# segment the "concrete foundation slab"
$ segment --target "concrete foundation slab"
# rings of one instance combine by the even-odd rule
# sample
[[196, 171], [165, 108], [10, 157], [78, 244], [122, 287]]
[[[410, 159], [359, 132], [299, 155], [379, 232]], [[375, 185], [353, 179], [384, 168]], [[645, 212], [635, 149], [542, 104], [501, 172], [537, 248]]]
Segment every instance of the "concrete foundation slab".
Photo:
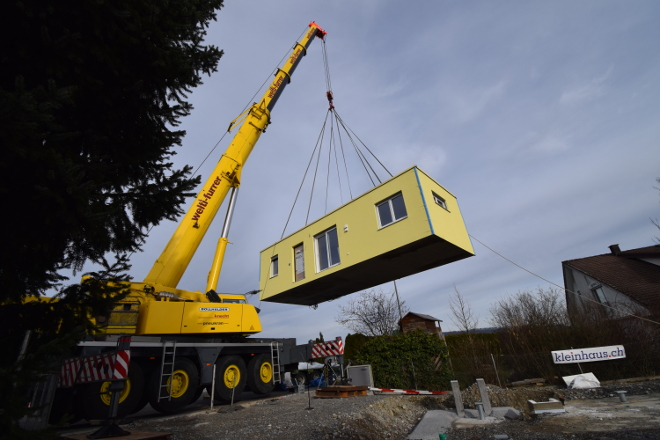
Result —
[[556, 413], [561, 413], [565, 412], [564, 405], [560, 401], [556, 399], [550, 398], [549, 401], [543, 402], [537, 402], [532, 400], [528, 400], [528, 404], [530, 409], [530, 414]]
[[483, 420], [479, 420], [477, 415], [477, 418], [458, 418], [452, 423], [452, 427], [458, 429], [468, 428], [476, 426], [488, 425], [502, 422], [505, 420], [492, 417], [488, 416]]
[[477, 410], [473, 410], [469, 409], [465, 410], [465, 417], [458, 417], [453, 411], [443, 410], [433, 410], [427, 412], [406, 440], [438, 440], [438, 434], [446, 433], [448, 429], [455, 428], [459, 429], [492, 424], [501, 422], [507, 419], [517, 419], [521, 418], [521, 413], [513, 408], [509, 407], [496, 407], [492, 409], [492, 416], [487, 417], [483, 420], [479, 420]]
[[520, 411], [514, 408], [510, 407], [493, 407], [491, 416], [499, 419], [503, 419], [518, 420], [522, 419], [522, 415]]
[[409, 440], [437, 440], [440, 433], [446, 433], [448, 429], [452, 428], [452, 422], [459, 418], [453, 411], [439, 410], [433, 410], [427, 412], [412, 432], [406, 439]]

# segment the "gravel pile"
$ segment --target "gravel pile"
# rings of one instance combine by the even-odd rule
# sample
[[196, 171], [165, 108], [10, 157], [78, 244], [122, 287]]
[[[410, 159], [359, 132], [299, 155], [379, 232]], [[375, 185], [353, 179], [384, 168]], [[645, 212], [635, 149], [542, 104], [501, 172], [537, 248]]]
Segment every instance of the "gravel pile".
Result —
[[[311, 399], [310, 411], [307, 394], [292, 394], [282, 397], [236, 405], [232, 408], [226, 405], [213, 412], [203, 411], [189, 414], [156, 419], [138, 420], [124, 427], [129, 430], [162, 431], [171, 433], [173, 440], [271, 439], [276, 440], [363, 439], [405, 439], [429, 409], [454, 409], [453, 396], [391, 396], [377, 395], [339, 399]], [[629, 396], [660, 393], [660, 380], [640, 383], [608, 385], [592, 390], [572, 390], [544, 387], [504, 389], [487, 385], [492, 406], [511, 406], [522, 411], [524, 420], [507, 421], [494, 425], [458, 430], [451, 430], [446, 434], [449, 440], [470, 440], [493, 439], [496, 434], [506, 434], [515, 439], [623, 439], [627, 440], [650, 439], [660, 439], [660, 429], [649, 430], [639, 429], [621, 431], [589, 433], [578, 432], [563, 433], [553, 428], [544, 431], [545, 422], [550, 416], [529, 417], [527, 400], [546, 400], [550, 397], [562, 397], [569, 400], [598, 399], [615, 396], [614, 391], [625, 390]], [[476, 385], [463, 391], [462, 395], [466, 408], [474, 408], [474, 401], [481, 400]]]

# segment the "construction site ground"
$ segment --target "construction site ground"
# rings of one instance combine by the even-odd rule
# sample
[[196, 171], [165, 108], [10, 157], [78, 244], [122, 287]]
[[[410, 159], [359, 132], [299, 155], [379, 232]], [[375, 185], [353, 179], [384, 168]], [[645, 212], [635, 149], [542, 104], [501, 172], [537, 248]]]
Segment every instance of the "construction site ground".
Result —
[[[200, 408], [186, 414], [140, 418], [121, 426], [127, 430], [170, 432], [172, 440], [271, 439], [291, 439], [308, 440], [331, 439], [407, 439], [427, 412], [433, 410], [454, 410], [454, 399], [450, 392], [444, 396], [411, 396], [373, 395], [336, 399], [311, 399], [305, 394], [280, 394], [266, 399], [220, 406], [211, 411], [206, 408]], [[438, 434], [443, 433], [451, 440], [493, 439], [497, 435], [505, 435], [512, 439], [660, 439], [660, 380], [648, 380], [637, 382], [606, 384], [599, 388], [578, 390], [554, 387], [501, 388], [488, 384], [489, 397], [493, 407], [512, 407], [520, 411], [522, 418], [514, 420], [502, 418], [494, 423], [458, 429], [446, 425], [438, 427]], [[565, 413], [531, 416], [527, 404], [527, 400], [546, 401], [552, 397], [565, 399]], [[474, 408], [474, 402], [481, 399], [476, 385], [461, 392], [465, 408]], [[621, 403], [614, 391], [626, 390], [628, 403]], [[75, 433], [70, 429], [59, 433], [64, 436]], [[92, 427], [82, 427], [77, 430], [90, 431]]]

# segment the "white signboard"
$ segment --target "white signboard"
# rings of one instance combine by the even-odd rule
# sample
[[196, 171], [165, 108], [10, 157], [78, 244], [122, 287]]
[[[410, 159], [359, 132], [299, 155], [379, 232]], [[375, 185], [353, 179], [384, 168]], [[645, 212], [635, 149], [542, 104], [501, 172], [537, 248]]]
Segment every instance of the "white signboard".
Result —
[[624, 348], [621, 344], [616, 346], [597, 347], [576, 349], [553, 351], [551, 353], [554, 364], [564, 364], [590, 362], [621, 359], [626, 357]]

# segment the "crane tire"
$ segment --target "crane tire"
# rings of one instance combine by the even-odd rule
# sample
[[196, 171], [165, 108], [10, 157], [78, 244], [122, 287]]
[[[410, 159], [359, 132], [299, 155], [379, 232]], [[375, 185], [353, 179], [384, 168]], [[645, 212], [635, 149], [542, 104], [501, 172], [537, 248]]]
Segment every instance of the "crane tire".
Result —
[[249, 362], [247, 368], [247, 383], [251, 391], [256, 394], [270, 394], [274, 388], [273, 377], [273, 368], [271, 356], [266, 353], [255, 355]]
[[[101, 420], [109, 418], [111, 395], [113, 394], [109, 390], [111, 381], [95, 382], [80, 386], [76, 391], [73, 404], [76, 415], [87, 420]], [[145, 381], [143, 371], [138, 363], [134, 362], [129, 365], [128, 374], [128, 379], [124, 382], [124, 386], [120, 394], [117, 412], [117, 417], [124, 417], [132, 412], [138, 403], [143, 394]]]
[[192, 400], [191, 398], [191, 403], [193, 403], [197, 401], [201, 396], [203, 392], [206, 388], [205, 386], [202, 386], [198, 387], [194, 394]]
[[149, 402], [149, 396], [147, 391], [147, 387], [145, 385], [142, 395], [134, 408], [129, 414], [133, 414], [137, 413], [146, 407], [146, 406]]
[[236, 355], [225, 356], [219, 357], [216, 363], [215, 390], [214, 399], [221, 401], [232, 401], [232, 389], [233, 391], [233, 401], [235, 402], [240, 400], [242, 390], [244, 389], [246, 382], [246, 368], [245, 363], [241, 357]]
[[[170, 413], [175, 412], [189, 405], [197, 391], [199, 380], [199, 374], [197, 368], [193, 362], [186, 358], [180, 358], [175, 360], [172, 376], [168, 380], [168, 385], [175, 384], [171, 390], [171, 398], [158, 400], [161, 392], [161, 378], [160, 369], [156, 369], [151, 375], [148, 386], [149, 402], [154, 409], [163, 413]], [[169, 392], [170, 388], [165, 388]]]

